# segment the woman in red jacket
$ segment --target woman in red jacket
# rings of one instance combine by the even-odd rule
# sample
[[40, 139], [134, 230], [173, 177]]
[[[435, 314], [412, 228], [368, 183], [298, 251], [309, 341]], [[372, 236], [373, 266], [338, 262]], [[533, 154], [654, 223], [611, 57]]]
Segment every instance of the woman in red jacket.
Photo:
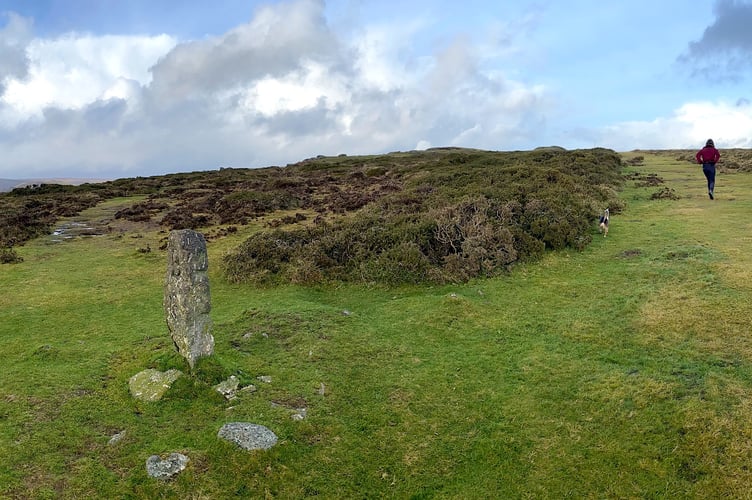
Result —
[[696, 157], [697, 162], [703, 165], [703, 172], [707, 180], [708, 188], [708, 194], [711, 200], [714, 199], [714, 190], [716, 170], [715, 167], [716, 162], [720, 159], [720, 152], [714, 147], [714, 143], [712, 139], [708, 139], [704, 148], [697, 152]]

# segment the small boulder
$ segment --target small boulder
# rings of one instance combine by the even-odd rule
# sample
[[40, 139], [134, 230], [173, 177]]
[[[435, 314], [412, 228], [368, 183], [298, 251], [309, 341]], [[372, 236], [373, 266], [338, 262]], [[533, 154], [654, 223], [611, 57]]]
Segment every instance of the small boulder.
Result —
[[146, 461], [146, 469], [149, 476], [157, 479], [166, 480], [170, 479], [185, 469], [189, 461], [188, 457], [179, 453], [171, 453], [165, 460], [156, 455], [150, 456]]
[[264, 426], [250, 423], [234, 422], [223, 425], [218, 433], [218, 437], [231, 442], [246, 450], [268, 449], [274, 446], [277, 442], [278, 438], [271, 430]]
[[236, 376], [232, 375], [226, 380], [214, 386], [214, 389], [221, 394], [228, 400], [234, 399], [238, 390], [239, 384], [239, 380]]
[[108, 442], [108, 445], [111, 446], [115, 445], [121, 441], [126, 435], [126, 430], [123, 430], [113, 435], [112, 435]]
[[171, 386], [182, 374], [179, 370], [171, 369], [166, 372], [162, 372], [155, 369], [147, 369], [131, 377], [129, 381], [129, 388], [133, 397], [140, 400], [152, 402], [160, 400]]
[[252, 393], [257, 391], [257, 387], [255, 385], [251, 384], [248, 385], [243, 387], [240, 390], [241, 393]]

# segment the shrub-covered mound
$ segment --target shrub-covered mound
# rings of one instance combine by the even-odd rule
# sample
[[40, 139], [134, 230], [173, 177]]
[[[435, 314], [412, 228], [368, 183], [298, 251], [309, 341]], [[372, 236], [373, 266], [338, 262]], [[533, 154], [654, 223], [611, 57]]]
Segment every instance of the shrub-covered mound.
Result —
[[231, 281], [271, 282], [279, 280], [307, 283], [334, 280], [389, 283], [454, 282], [498, 274], [515, 262], [537, 258], [544, 249], [583, 248], [591, 241], [594, 220], [604, 207], [617, 214], [623, 206], [616, 193], [622, 181], [620, 157], [613, 151], [602, 149], [568, 151], [551, 148], [525, 152], [496, 152], [449, 148], [371, 157], [316, 158], [287, 167], [290, 175], [328, 177], [331, 185], [348, 185], [341, 180], [377, 179], [374, 183], [361, 182], [357, 190], [335, 193], [343, 200], [351, 200], [353, 209], [336, 218], [317, 217], [312, 224], [264, 230], [251, 236], [235, 251], [224, 258], [223, 269]]
[[45, 184], [32, 188], [19, 188], [10, 193], [0, 197], [0, 247], [11, 247], [15, 245], [20, 245], [29, 240], [49, 233], [53, 224], [57, 219], [74, 215], [87, 208], [94, 206], [104, 199], [92, 185], [76, 186], [66, 186], [54, 184]]

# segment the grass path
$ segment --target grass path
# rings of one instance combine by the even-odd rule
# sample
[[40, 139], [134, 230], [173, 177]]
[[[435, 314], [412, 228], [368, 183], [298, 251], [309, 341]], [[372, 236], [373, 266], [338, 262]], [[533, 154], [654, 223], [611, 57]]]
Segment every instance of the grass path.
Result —
[[[137, 252], [147, 244], [158, 249], [160, 234], [84, 239], [54, 246], [40, 239], [18, 250], [25, 263], [0, 267], [0, 498], [170, 498], [291, 497], [358, 498], [746, 498], [752, 484], [752, 299], [749, 213], [752, 206], [752, 174], [719, 175], [715, 201], [708, 200], [700, 168], [662, 154], [645, 154], [645, 165], [630, 170], [658, 174], [679, 199], [650, 200], [657, 188], [625, 188], [626, 211], [613, 215], [608, 239], [596, 235], [586, 251], [549, 253], [541, 262], [517, 267], [509, 276], [457, 286], [366, 289], [362, 287], [254, 289], [226, 284], [213, 266], [211, 273], [217, 356], [250, 378], [271, 374], [273, 384], [259, 384], [258, 392], [230, 403], [218, 400], [209, 386], [183, 384], [157, 404], [136, 403], [127, 393], [127, 379], [142, 368], [174, 363], [161, 311], [164, 255]], [[265, 453], [243, 453], [215, 439], [217, 428], [231, 419], [266, 424], [280, 436], [280, 445]], [[143, 466], [149, 455], [183, 451], [192, 459], [188, 469], [171, 483], [148, 479]], [[210, 262], [242, 239], [242, 235], [210, 243]], [[292, 421], [289, 408], [307, 406], [306, 421]], [[106, 444], [112, 434], [125, 429], [128, 437], [116, 447]]]

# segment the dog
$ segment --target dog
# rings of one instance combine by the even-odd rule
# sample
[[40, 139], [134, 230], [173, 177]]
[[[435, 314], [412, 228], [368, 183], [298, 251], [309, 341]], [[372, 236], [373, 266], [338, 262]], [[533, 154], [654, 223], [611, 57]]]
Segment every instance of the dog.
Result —
[[605, 238], [607, 236], [609, 228], [610, 215], [608, 207], [606, 208], [603, 214], [600, 218], [599, 225], [599, 232], [602, 232]]

